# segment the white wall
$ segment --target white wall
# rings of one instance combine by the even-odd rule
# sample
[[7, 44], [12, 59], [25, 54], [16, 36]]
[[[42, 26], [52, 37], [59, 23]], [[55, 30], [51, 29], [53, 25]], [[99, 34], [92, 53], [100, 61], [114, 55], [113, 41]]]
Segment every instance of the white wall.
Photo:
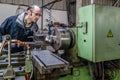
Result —
[[[42, 0], [0, 0], [0, 3], [4, 3], [8, 4], [6, 3], [11, 4], [16, 4], [17, 5], [18, 4], [23, 5], [27, 5], [36, 4], [40, 6], [40, 8], [42, 4]], [[59, 10], [66, 10], [66, 0], [62, 0], [57, 2], [56, 2], [52, 8], [52, 9]], [[54, 0], [43, 0], [43, 5], [47, 4], [53, 1], [56, 1]], [[48, 5], [48, 7], [49, 7], [49, 6]]]
[[[24, 11], [24, 10], [27, 8], [22, 6], [19, 8], [22, 8], [18, 10], [20, 11], [17, 10], [18, 6], [16, 5], [17, 6], [13, 5], [5, 4], [0, 4], [0, 24], [8, 17], [16, 14], [16, 10], [18, 14], [19, 11], [19, 13]], [[63, 24], [68, 24], [67, 13], [66, 11], [56, 10], [52, 10], [51, 13], [52, 19], [51, 20], [56, 22], [65, 23]], [[43, 22], [43, 27], [47, 27], [45, 26], [49, 23], [47, 22], [46, 21], [47, 18], [49, 20], [50, 19], [48, 15], [50, 11], [46, 9], [44, 9], [44, 14], [43, 12], [44, 19], [43, 20], [44, 24]], [[41, 20], [38, 21], [38, 26], [41, 27]]]
[[10, 16], [13, 15], [15, 15], [17, 7], [17, 6], [8, 5], [4, 4], [0, 4], [0, 25], [2, 21], [3, 23], [4, 19], [5, 19]]

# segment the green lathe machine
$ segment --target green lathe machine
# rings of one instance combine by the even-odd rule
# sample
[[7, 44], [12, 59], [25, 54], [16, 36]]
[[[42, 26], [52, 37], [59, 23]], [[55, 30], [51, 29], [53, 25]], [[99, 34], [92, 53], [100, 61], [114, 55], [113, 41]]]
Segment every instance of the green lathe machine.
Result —
[[[12, 67], [10, 66], [9, 65], [6, 72], [3, 71], [4, 68], [2, 66], [0, 69], [2, 69], [1, 73], [2, 75], [1, 76], [6, 79], [10, 78], [10, 79], [23, 74], [24, 76], [29, 75], [31, 80], [120, 80], [120, 32], [119, 34], [120, 28], [120, 8], [115, 7], [111, 6], [102, 6], [93, 4], [91, 5], [85, 6], [78, 9], [79, 21], [76, 26], [72, 26], [72, 28], [68, 27], [58, 26], [60, 27], [52, 27], [55, 28], [51, 30], [51, 35], [47, 36], [45, 34], [40, 36], [41, 35], [36, 35], [36, 41], [32, 43], [30, 43], [30, 47], [31, 47], [27, 54], [17, 54], [22, 56], [20, 57], [19, 55], [18, 63], [19, 61], [23, 62], [24, 66], [19, 66], [17, 65]], [[0, 65], [2, 65], [5, 60], [1, 60], [7, 58], [0, 58]], [[7, 74], [7, 75], [2, 74], [3, 73], [7, 73], [9, 71], [11, 72], [11, 76]], [[16, 58], [12, 58], [12, 59], [8, 61], [15, 61]], [[16, 56], [12, 54], [11, 54], [11, 56]], [[16, 70], [15, 72], [15, 68], [19, 68]], [[24, 56], [27, 55], [26, 57], [21, 57]], [[48, 49], [48, 47], [50, 48], [52, 49]], [[40, 39], [45, 39], [43, 40]], [[24, 58], [23, 60], [21, 59]], [[8, 64], [11, 65], [13, 64]], [[24, 70], [22, 71], [19, 70]]]

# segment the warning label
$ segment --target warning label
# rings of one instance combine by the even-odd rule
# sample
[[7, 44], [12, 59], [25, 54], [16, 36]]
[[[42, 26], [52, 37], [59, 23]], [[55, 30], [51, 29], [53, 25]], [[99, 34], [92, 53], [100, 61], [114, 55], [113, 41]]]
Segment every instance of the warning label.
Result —
[[108, 37], [113, 37], [113, 34], [111, 30], [110, 29], [108, 33], [107, 36]]

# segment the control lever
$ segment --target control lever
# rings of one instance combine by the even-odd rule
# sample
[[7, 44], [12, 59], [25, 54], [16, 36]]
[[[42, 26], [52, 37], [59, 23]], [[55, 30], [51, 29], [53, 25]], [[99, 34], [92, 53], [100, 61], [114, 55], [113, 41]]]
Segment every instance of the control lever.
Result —
[[[6, 38], [4, 38], [5, 40], [4, 39], [5, 43], [7, 40], [8, 46], [8, 65], [6, 70], [4, 71], [3, 76], [4, 79], [10, 79], [15, 78], [15, 73], [12, 67], [11, 62], [11, 39], [10, 35], [3, 36]], [[3, 46], [5, 44], [4, 42]]]
[[28, 44], [25, 42], [23, 42], [19, 40], [11, 40], [11, 39], [10, 35], [6, 35], [3, 37], [3, 41], [2, 44], [0, 48], [0, 55], [2, 55], [2, 51], [5, 45], [8, 45], [8, 64], [7, 68], [3, 73], [3, 78], [6, 79], [11, 79], [15, 78], [15, 73], [11, 64], [11, 43], [19, 43], [20, 45], [24, 45], [25, 46], [27, 50], [26, 54], [25, 67], [26, 65], [25, 71], [27, 74], [28, 75], [31, 71], [31, 64], [32, 64], [31, 60], [30, 51], [29, 52], [30, 47], [29, 44]]

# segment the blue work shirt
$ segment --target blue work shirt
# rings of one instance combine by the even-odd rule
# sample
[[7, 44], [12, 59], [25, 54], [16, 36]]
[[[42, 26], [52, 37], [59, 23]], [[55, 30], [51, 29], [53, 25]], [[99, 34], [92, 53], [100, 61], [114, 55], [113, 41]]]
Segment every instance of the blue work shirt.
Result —
[[14, 16], [9, 17], [1, 24], [0, 29], [0, 42], [2, 42], [2, 36], [8, 34], [10, 34], [12, 40], [13, 39], [17, 39], [23, 41], [30, 41], [33, 39], [29, 38], [29, 36], [33, 36], [34, 32], [37, 32], [38, 28], [38, 25], [37, 24], [33, 22], [31, 26], [28, 28], [25, 27], [24, 20], [26, 13], [22, 13]]

